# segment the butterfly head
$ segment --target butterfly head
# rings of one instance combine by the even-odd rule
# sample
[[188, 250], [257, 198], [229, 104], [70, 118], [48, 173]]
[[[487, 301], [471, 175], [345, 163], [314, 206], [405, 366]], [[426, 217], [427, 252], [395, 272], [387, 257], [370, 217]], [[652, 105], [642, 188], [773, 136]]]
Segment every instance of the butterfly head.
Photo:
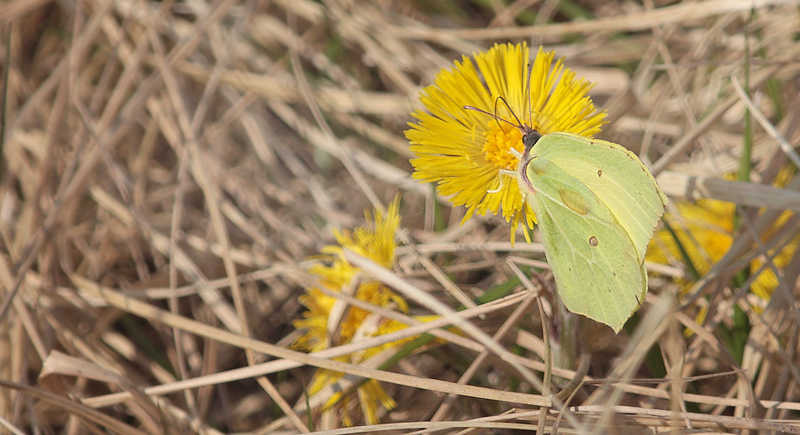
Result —
[[543, 135], [539, 132], [526, 125], [522, 125], [520, 128], [523, 134], [524, 155], [529, 154], [531, 149], [538, 141]]

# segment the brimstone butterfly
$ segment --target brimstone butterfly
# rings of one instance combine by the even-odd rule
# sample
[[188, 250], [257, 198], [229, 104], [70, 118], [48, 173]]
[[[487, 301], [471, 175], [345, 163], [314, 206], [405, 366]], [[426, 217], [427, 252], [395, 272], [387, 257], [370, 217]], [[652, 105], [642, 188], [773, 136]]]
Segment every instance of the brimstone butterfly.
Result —
[[567, 309], [608, 325], [617, 333], [643, 300], [647, 291], [647, 274], [643, 264], [645, 251], [668, 200], [647, 168], [636, 155], [617, 144], [567, 133], [540, 134], [525, 126], [517, 126], [523, 131], [525, 148], [517, 172], [519, 186], [536, 215], [545, 253], [554, 275], [558, 293]]
[[518, 128], [523, 134], [524, 153], [520, 156], [516, 175], [521, 191], [534, 209], [546, 256], [554, 275], [558, 294], [568, 310], [608, 325], [617, 333], [645, 298], [647, 290], [647, 274], [643, 263], [646, 249], [668, 200], [648, 169], [636, 155], [618, 144], [568, 133], [541, 134], [526, 125], [515, 124], [472, 106], [465, 106], [466, 109], [479, 111]]

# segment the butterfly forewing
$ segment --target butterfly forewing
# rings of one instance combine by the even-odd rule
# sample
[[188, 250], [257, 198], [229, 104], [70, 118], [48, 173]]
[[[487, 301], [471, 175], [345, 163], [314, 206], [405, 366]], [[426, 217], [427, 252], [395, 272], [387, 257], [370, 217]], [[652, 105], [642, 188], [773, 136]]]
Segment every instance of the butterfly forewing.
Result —
[[633, 241], [639, 261], [643, 260], [645, 251], [658, 221], [663, 213], [667, 199], [646, 167], [637, 156], [619, 145], [610, 142], [564, 133], [554, 133], [546, 135], [539, 139], [531, 151], [531, 155], [545, 158], [589, 188], [608, 208]]

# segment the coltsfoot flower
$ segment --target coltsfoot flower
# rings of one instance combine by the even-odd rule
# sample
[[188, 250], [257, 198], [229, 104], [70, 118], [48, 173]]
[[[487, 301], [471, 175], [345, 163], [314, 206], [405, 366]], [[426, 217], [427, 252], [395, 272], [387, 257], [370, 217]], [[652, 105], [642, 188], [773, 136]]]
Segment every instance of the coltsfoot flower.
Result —
[[[667, 229], [661, 229], [656, 232], [646, 254], [646, 260], [662, 264], [684, 263], [680, 247], [684, 250], [697, 273], [702, 276], [729, 251], [734, 241], [736, 204], [712, 199], [702, 199], [694, 202], [682, 201], [675, 203], [678, 216], [668, 213], [663, 218], [674, 231], [675, 236]], [[765, 262], [764, 258], [758, 257], [750, 261], [750, 270], [754, 273], [760, 271], [753, 281], [750, 288], [751, 292], [763, 300], [767, 302], [778, 285], [778, 280], [772, 268], [768, 267], [761, 270]], [[795, 236], [787, 244], [781, 245], [780, 250], [772, 249], [768, 254], [777, 268], [783, 268], [791, 261], [800, 244], [800, 236]], [[794, 212], [784, 212], [776, 221], [772, 228], [763, 236], [769, 238], [772, 231], [784, 225]], [[781, 170], [774, 185], [781, 188], [791, 177], [792, 171]], [[706, 312], [706, 307], [702, 307], [696, 319], [701, 324]]]
[[[393, 265], [396, 245], [394, 235], [400, 221], [398, 199], [393, 200], [385, 214], [375, 210], [374, 221], [367, 212], [368, 225], [351, 232], [345, 231], [334, 234], [339, 244], [325, 247], [322, 252], [325, 263], [313, 267], [308, 271], [317, 277], [321, 287], [334, 292], [352, 291], [355, 298], [377, 306], [407, 312], [409, 307], [402, 297], [378, 281], [371, 280], [360, 274], [360, 269], [350, 264], [343, 256], [344, 248], [349, 249], [390, 269]], [[343, 300], [324, 293], [318, 288], [310, 288], [298, 299], [307, 309], [302, 319], [294, 321], [294, 326], [305, 331], [292, 345], [297, 349], [313, 352], [393, 332], [408, 327], [404, 323], [380, 317], [363, 309], [347, 305]], [[378, 381], [369, 380], [357, 387], [355, 393], [367, 424], [378, 424], [377, 413], [379, 404], [389, 411], [396, 406], [394, 400], [386, 394]], [[327, 401], [323, 408], [328, 411], [338, 409], [344, 425], [351, 425], [351, 420], [346, 410], [354, 395], [347, 392], [337, 392]], [[307, 390], [309, 395], [313, 395], [338, 381], [344, 373], [320, 369], [315, 374]], [[336, 358], [340, 361], [356, 364], [368, 359], [385, 349], [398, 346], [410, 339], [385, 344]]]
[[[567, 132], [591, 137], [600, 131], [605, 114], [597, 111], [587, 93], [592, 85], [586, 80], [576, 79], [575, 74], [563, 65], [563, 58], [554, 62], [554, 52], [545, 52], [541, 47], [529, 68], [529, 48], [524, 44], [497, 44], [487, 51], [473, 54], [474, 61], [466, 56], [450, 70], [443, 70], [434, 78], [434, 83], [423, 90], [420, 99], [427, 111], [417, 111], [412, 114], [416, 120], [405, 133], [417, 158], [410, 159], [414, 169], [413, 178], [425, 182], [437, 182], [440, 195], [448, 196], [453, 204], [467, 206], [464, 222], [475, 213], [500, 213], [512, 225], [511, 240], [520, 221], [532, 229], [536, 221], [533, 211], [509, 171], [516, 171], [520, 155], [524, 150], [521, 131], [513, 125], [525, 124], [543, 135], [554, 132]], [[474, 107], [508, 121], [504, 122], [466, 106]]]

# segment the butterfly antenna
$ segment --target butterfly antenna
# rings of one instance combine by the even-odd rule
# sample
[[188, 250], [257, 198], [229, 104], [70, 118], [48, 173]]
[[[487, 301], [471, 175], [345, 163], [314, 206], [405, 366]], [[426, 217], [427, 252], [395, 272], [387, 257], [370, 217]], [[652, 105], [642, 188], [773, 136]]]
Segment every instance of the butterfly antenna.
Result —
[[526, 82], [525, 80], [524, 98], [527, 103], [528, 118], [528, 122], [532, 124], [533, 119], [532, 114], [531, 87], [531, 80], [533, 69], [533, 64], [535, 63], [535, 59], [538, 53], [534, 56], [534, 60], [532, 63], [529, 58], [526, 64], [527, 70], [526, 75], [527, 73]]
[[493, 118], [498, 121], [502, 121], [521, 130], [522, 130], [521, 124], [519, 125], [512, 123], [509, 121], [496, 115], [476, 107], [474, 106], [466, 105], [462, 107], [467, 110], [474, 110], [492, 117]]
[[498, 101], [502, 101], [506, 106], [511, 114], [515, 119], [517, 121], [517, 125], [518, 127], [523, 125], [522, 123], [515, 113], [510, 107], [510, 106], [507, 102], [503, 97], [498, 97], [498, 98], [495, 103], [495, 110], [496, 112], [497, 103]]

